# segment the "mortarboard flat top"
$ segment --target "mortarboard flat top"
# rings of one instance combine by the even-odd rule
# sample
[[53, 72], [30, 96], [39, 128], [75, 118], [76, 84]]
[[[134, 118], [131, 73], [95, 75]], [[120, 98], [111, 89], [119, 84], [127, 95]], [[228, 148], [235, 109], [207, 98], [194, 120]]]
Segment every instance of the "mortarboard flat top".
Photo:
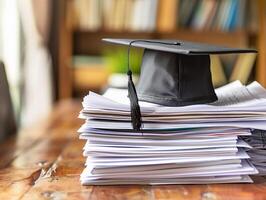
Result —
[[128, 45], [132, 42], [135, 41], [130, 46], [160, 51], [170, 52], [179, 54], [196, 55], [221, 54], [240, 53], [255, 53], [258, 51], [254, 49], [252, 49], [232, 48], [220, 46], [192, 42], [177, 40], [157, 40], [135, 39], [122, 39], [104, 38], [103, 41], [110, 43], [124, 45]]

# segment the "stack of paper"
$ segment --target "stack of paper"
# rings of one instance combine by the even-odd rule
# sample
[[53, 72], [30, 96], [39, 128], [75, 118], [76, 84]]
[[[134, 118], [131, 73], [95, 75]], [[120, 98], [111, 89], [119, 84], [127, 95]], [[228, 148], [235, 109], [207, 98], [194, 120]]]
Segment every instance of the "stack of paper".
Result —
[[80, 138], [87, 140], [84, 150], [84, 154], [87, 158], [86, 167], [81, 176], [81, 184], [94, 184], [98, 185], [107, 184], [185, 184], [212, 183], [245, 182], [252, 182], [248, 175], [259, 173], [249, 159], [249, 155], [245, 152], [252, 147], [238, 136], [250, 136], [253, 129], [266, 130], [266, 90], [256, 82], [244, 87], [240, 82], [237, 81], [215, 90], [219, 100], [211, 104], [176, 107], [166, 107], [148, 103], [140, 102], [143, 123], [142, 132], [133, 132], [131, 127], [129, 102], [127, 98], [127, 91], [110, 89], [102, 96], [91, 92], [84, 99], [80, 117], [86, 120], [85, 124], [79, 129]]
[[266, 175], [266, 131], [264, 130], [253, 130], [252, 133], [252, 135], [248, 137], [244, 136], [242, 137], [251, 147], [252, 145], [252, 149], [249, 149], [247, 152], [251, 159], [250, 159], [251, 161], [255, 166], [259, 172], [259, 175]]

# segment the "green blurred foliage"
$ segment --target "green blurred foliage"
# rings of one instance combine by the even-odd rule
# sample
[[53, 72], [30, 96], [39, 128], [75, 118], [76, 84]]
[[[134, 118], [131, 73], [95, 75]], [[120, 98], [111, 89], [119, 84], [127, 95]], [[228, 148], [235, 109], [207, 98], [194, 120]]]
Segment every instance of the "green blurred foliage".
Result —
[[[127, 48], [121, 47], [111, 47], [104, 49], [103, 55], [104, 55], [105, 62], [110, 73], [126, 73], [127, 71], [127, 65], [128, 61]], [[140, 73], [140, 68], [142, 59], [143, 51], [142, 49], [136, 48], [131, 48], [130, 51], [130, 67], [134, 75], [136, 75]]]

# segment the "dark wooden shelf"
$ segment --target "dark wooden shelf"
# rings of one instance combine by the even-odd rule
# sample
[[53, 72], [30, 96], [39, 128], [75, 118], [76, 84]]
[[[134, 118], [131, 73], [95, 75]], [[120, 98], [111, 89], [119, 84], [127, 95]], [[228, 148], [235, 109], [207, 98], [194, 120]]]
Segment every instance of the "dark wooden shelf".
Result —
[[92, 55], [99, 54], [101, 53], [103, 48], [106, 44], [105, 44], [100, 40], [103, 38], [108, 38], [106, 37], [115, 38], [133, 38], [131, 39], [138, 38], [144, 38], [151, 39], [156, 38], [156, 37], [155, 33], [143, 32], [122, 32], [102, 31], [84, 31], [78, 30], [80, 31], [74, 31], [73, 36], [73, 53], [76, 54], [88, 54]]
[[100, 30], [96, 31], [80, 30], [75, 30], [73, 33], [73, 54], [89, 54], [91, 55], [100, 54], [105, 44], [101, 42], [101, 39], [106, 37], [117, 38], [130, 38], [134, 39], [134, 38], [157, 39], [172, 39], [187, 40], [197, 42], [204, 42], [212, 44], [217, 44], [236, 47], [247, 47], [249, 43], [249, 32], [245, 31], [224, 32], [218, 31], [206, 31], [204, 30], [200, 31], [180, 29], [181, 30], [176, 30], [170, 33], [164, 32], [156, 32], [158, 31], [150, 32], [140, 32], [118, 31], [114, 31]]

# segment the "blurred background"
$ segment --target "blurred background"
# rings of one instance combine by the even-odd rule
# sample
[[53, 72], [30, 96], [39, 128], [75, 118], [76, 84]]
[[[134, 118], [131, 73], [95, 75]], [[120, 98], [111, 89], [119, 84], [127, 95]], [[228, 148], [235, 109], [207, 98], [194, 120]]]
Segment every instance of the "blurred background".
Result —
[[[91, 90], [101, 93], [108, 87], [125, 87], [127, 83], [126, 71], [127, 55], [127, 49], [102, 43], [101, 39], [107, 37], [121, 38], [170, 39], [186, 40], [235, 47], [246, 47], [255, 48], [260, 52], [256, 55], [252, 54], [215, 56], [211, 56], [211, 66], [214, 86], [218, 87], [234, 80], [240, 80], [244, 85], [255, 79], [266, 87], [266, 0], [55, 0], [0, 0], [0, 60], [4, 62], [15, 112], [16, 120], [20, 127], [28, 126], [37, 122], [48, 114], [56, 103], [66, 99], [81, 98]], [[140, 67], [143, 50], [133, 49], [131, 53], [131, 64], [136, 82], [140, 71]]]

